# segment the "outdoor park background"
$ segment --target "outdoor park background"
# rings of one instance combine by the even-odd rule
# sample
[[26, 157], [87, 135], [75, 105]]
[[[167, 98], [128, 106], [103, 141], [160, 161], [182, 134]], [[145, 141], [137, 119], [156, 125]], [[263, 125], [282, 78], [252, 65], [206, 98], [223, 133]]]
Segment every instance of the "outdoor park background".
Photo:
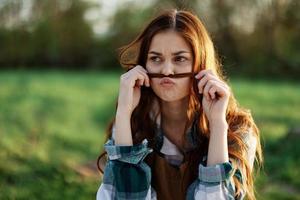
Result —
[[300, 133], [300, 84], [299, 80], [300, 70], [300, 0], [263, 0], [241, 1], [222, 0], [180, 1], [167, 0], [163, 1], [153, 0], [148, 1], [116, 0], [107, 1], [89, 0], [0, 0], [0, 199], [94, 199], [101, 180], [100, 174], [95, 167], [96, 158], [103, 149], [106, 126], [113, 116], [118, 93], [119, 77], [122, 71], [117, 59], [117, 48], [131, 41], [150, 18], [162, 8], [192, 8], [203, 21], [211, 34], [223, 63], [230, 84], [240, 105], [250, 109], [261, 132], [265, 160], [263, 169], [256, 175], [257, 197], [262, 200], [287, 199], [300, 199]]

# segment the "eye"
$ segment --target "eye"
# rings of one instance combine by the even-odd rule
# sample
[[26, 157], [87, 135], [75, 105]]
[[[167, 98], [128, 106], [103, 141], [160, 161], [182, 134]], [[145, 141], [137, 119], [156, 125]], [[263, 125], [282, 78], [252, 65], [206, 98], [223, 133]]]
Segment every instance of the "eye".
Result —
[[158, 56], [153, 56], [149, 58], [151, 61], [156, 62], [160, 62], [163, 60]]
[[175, 59], [175, 62], [183, 62], [187, 60], [187, 58], [182, 56], [179, 56], [175, 57], [174, 61]]

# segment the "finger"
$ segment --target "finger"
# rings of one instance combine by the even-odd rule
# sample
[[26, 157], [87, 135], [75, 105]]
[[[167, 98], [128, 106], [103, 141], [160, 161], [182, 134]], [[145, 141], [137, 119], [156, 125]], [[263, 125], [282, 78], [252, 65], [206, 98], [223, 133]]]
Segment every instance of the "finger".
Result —
[[130, 78], [130, 86], [132, 87], [136, 86], [140, 86], [143, 85], [144, 80], [145, 78], [141, 73], [135, 72]]
[[145, 75], [137, 70], [138, 69], [134, 67], [127, 72], [121, 76], [121, 82], [125, 83], [125, 85], [132, 87], [139, 86], [143, 85], [146, 77]]
[[133, 80], [135, 80], [135, 84], [134, 85], [135, 87], [139, 87], [143, 85], [143, 82], [144, 78], [142, 75], [141, 77], [137, 77]]
[[208, 101], [210, 98], [209, 91], [211, 87], [215, 84], [216, 84], [214, 80], [208, 80], [204, 88], [203, 93], [204, 95], [207, 99]]
[[148, 72], [145, 68], [139, 65], [138, 64], [135, 68], [135, 69], [147, 74]]
[[147, 73], [148, 72], [142, 71], [144, 70], [139, 70], [140, 74], [141, 72], [145, 78], [145, 82], [146, 86], [148, 86], [149, 88], [150, 84], [150, 79]]
[[145, 78], [145, 85], [149, 87], [150, 85], [150, 80], [148, 74], [147, 76], [147, 71], [141, 66], [138, 65], [136, 68], [136, 71], [140, 72]]
[[205, 74], [201, 79], [198, 84], [199, 92], [199, 93], [203, 93], [203, 89], [206, 84], [208, 80], [216, 80], [216, 77], [215, 77], [210, 74]]
[[221, 97], [227, 96], [228, 95], [229, 97], [230, 91], [230, 90], [223, 85], [219, 85], [216, 92], [217, 92], [217, 94]]
[[202, 79], [200, 78], [206, 75], [206, 74], [210, 74], [214, 75], [214, 74], [211, 69], [207, 69], [205, 70], [201, 70], [195, 77], [195, 78], [200, 79]]
[[208, 80], [208, 76], [207, 78], [206, 76], [202, 78], [198, 83], [198, 89], [200, 94], [203, 93], [203, 88]]
[[137, 73], [139, 73], [143, 75], [144, 79], [144, 85], [148, 87], [150, 86], [150, 81], [148, 75], [142, 71], [137, 71]]
[[[200, 86], [199, 84], [199, 91], [203, 91], [203, 86], [204, 88], [205, 82], [207, 82], [209, 80], [213, 80], [223, 85], [227, 85], [227, 84], [223, 82], [223, 81], [218, 78], [220, 77], [218, 77], [211, 72], [209, 72], [205, 74], [199, 82]], [[205, 79], [203, 78], [208, 77]], [[204, 79], [203, 81], [201, 80]]]
[[225, 85], [217, 84], [212, 87], [214, 88], [211, 88], [209, 92], [210, 94], [213, 93], [218, 96], [221, 97], [225, 97], [223, 96], [227, 95], [227, 92], [229, 95], [228, 89], [225, 87], [223, 86]]
[[138, 79], [137, 82], [138, 82], [138, 86], [143, 86], [144, 84], [144, 79]]
[[199, 80], [200, 80], [205, 76], [211, 77], [210, 78], [215, 80], [221, 83], [224, 83], [213, 71], [209, 69], [210, 70], [203, 70], [196, 75], [195, 78]]
[[141, 86], [144, 85], [145, 80], [147, 77], [144, 73], [137, 68], [136, 67], [129, 72], [131, 74], [128, 76], [133, 77], [134, 77], [134, 81], [135, 81], [137, 85]]
[[220, 82], [222, 82], [218, 76], [216, 75], [210, 70], [210, 71], [203, 72], [203, 74], [201, 74], [200, 77], [196, 76], [199, 78], [194, 77], [199, 80], [200, 80], [204, 77], [206, 76], [210, 77], [210, 78]]
[[212, 86], [209, 90], [209, 92], [208, 92], [211, 98], [211, 99], [215, 99], [216, 98], [216, 94], [215, 94], [217, 90], [215, 86]]

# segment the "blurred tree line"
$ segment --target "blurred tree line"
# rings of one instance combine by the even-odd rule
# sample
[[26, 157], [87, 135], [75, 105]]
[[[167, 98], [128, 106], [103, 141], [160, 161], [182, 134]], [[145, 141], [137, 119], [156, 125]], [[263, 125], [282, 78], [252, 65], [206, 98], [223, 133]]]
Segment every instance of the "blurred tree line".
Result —
[[[167, 0], [163, 1], [153, 0], [145, 6], [142, 1], [128, 1], [117, 7], [116, 11], [109, 20], [109, 26], [106, 34], [97, 35], [93, 30], [92, 25], [84, 17], [86, 11], [92, 7], [99, 6], [91, 1], [85, 0], [0, 0], [0, 68], [60, 68], [83, 69], [119, 69], [117, 58], [117, 48], [131, 41], [141, 30], [152, 17], [164, 8], [178, 8], [190, 9], [197, 13], [209, 30], [225, 68], [229, 73], [289, 76], [300, 75], [300, 0], [262, 0], [242, 1], [220, 0], [183, 1]], [[29, 14], [24, 20], [24, 5], [31, 3]]]

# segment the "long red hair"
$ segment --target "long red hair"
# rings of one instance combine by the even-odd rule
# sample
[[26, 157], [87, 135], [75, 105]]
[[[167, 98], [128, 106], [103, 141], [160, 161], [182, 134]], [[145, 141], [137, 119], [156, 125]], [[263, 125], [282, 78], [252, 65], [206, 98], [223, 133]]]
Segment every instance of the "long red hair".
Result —
[[[179, 33], [191, 47], [194, 59], [193, 66], [193, 72], [198, 72], [205, 69], [211, 69], [221, 80], [226, 81], [221, 68], [222, 67], [215, 52], [212, 40], [203, 24], [197, 16], [188, 11], [167, 10], [155, 18], [149, 23], [135, 40], [120, 49], [119, 59], [122, 66], [128, 70], [136, 65], [140, 65], [145, 67], [148, 52], [153, 36], [159, 32], [169, 30], [173, 30]], [[253, 182], [253, 172], [246, 156], [249, 149], [245, 140], [249, 136], [246, 134], [251, 134], [256, 140], [256, 151], [255, 160], [260, 165], [262, 161], [262, 153], [260, 141], [259, 131], [253, 119], [249, 110], [244, 109], [239, 106], [232, 92], [231, 92], [226, 115], [226, 119], [229, 126], [228, 133], [228, 148], [230, 160], [233, 164], [235, 170], [239, 169], [242, 174], [244, 182], [240, 182], [237, 177], [233, 177], [236, 189], [236, 196], [240, 196], [242, 191], [246, 192], [248, 199], [255, 200]], [[132, 114], [131, 119], [131, 123], [133, 142], [136, 145], [146, 138], [150, 141], [150, 146], [155, 134], [156, 119], [150, 116], [153, 101], [157, 98], [152, 89], [143, 86], [140, 102]], [[189, 101], [189, 105], [187, 111], [188, 121], [186, 127], [190, 126], [196, 113], [199, 113], [198, 123], [199, 133], [201, 138], [209, 139], [209, 130], [208, 121], [203, 111], [197, 90], [192, 86], [190, 90]], [[107, 138], [111, 137], [114, 118], [109, 125], [107, 131]], [[99, 170], [103, 172], [100, 167], [101, 159], [105, 153], [102, 153], [99, 157], [97, 162]], [[207, 152], [207, 145], [203, 145], [198, 151]], [[191, 165], [190, 170], [197, 170], [197, 165]]]

